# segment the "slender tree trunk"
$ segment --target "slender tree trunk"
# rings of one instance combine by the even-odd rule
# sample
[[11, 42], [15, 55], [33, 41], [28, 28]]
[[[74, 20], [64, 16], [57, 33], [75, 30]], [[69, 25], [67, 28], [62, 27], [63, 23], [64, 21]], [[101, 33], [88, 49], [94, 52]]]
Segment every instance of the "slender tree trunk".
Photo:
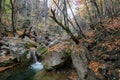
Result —
[[95, 0], [91, 0], [92, 5], [93, 4], [96, 9], [97, 15], [98, 13], [99, 23], [102, 29], [104, 27], [102, 23], [100, 12], [99, 7], [96, 1]]
[[92, 20], [90, 11], [88, 6], [86, 0], [84, 2], [86, 9], [88, 13], [90, 22], [92, 23]]
[[12, 8], [12, 13], [11, 17], [12, 23], [13, 34], [15, 37], [16, 31], [15, 25], [14, 14], [14, 5], [12, 0], [10, 0], [10, 1]]
[[67, 32], [67, 33], [77, 45], [79, 42], [76, 38], [71, 32], [69, 29], [65, 31]]
[[2, 20], [2, 0], [0, 0], [0, 23]]

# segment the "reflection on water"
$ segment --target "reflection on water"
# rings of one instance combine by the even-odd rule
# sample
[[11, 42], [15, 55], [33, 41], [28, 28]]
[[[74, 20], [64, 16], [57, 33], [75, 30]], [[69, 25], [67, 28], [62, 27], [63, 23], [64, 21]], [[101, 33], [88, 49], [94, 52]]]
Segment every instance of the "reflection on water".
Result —
[[33, 78], [36, 72], [35, 72], [32, 70], [29, 69], [25, 71], [21, 71], [17, 73], [12, 74], [7, 78], [4, 80], [33, 80]]
[[28, 66], [18, 65], [11, 69], [7, 70], [3, 72], [0, 72], [0, 80], [33, 80], [34, 75], [39, 71], [42, 69], [43, 69], [43, 65], [39, 62], [37, 62], [33, 64], [30, 66], [30, 69]]

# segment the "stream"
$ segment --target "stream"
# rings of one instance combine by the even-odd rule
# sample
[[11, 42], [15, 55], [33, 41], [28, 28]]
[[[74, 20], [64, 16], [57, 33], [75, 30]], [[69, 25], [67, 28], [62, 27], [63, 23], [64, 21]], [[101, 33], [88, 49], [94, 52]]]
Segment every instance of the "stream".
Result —
[[12, 68], [8, 69], [4, 71], [0, 72], [0, 80], [61, 80], [62, 77], [62, 80], [68, 80], [68, 75], [70, 74], [65, 72], [66, 68], [65, 70], [62, 70], [62, 72], [50, 71], [45, 71], [44, 68], [43, 64], [40, 62], [38, 60], [36, 56], [36, 51], [32, 51], [32, 54], [31, 52], [33, 59], [33, 63], [30, 64], [24, 63], [24, 65], [22, 64], [18, 64]]
[[2, 72], [0, 72], [0, 80], [35, 80], [33, 79], [34, 77], [34, 76], [36, 73], [44, 68], [42, 64], [43, 63], [40, 63], [37, 59], [36, 55], [36, 51], [32, 51], [32, 54], [34, 63], [30, 65], [26, 64], [27, 65], [20, 65], [22, 64], [17, 65], [10, 69], [6, 70]]

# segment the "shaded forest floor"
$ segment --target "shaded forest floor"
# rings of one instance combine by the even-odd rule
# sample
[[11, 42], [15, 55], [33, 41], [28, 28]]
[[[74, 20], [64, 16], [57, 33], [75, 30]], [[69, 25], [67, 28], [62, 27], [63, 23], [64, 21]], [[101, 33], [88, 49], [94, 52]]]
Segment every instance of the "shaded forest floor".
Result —
[[101, 29], [101, 30], [95, 32], [94, 36], [92, 36], [90, 40], [91, 40], [90, 45], [89, 44], [88, 48], [91, 52], [92, 56], [92, 61], [91, 59], [90, 65], [89, 65], [96, 74], [97, 76], [103, 80], [116, 80], [120, 79], [120, 18], [115, 18], [113, 19], [109, 19], [105, 20], [104, 27], [105, 25], [105, 29]]

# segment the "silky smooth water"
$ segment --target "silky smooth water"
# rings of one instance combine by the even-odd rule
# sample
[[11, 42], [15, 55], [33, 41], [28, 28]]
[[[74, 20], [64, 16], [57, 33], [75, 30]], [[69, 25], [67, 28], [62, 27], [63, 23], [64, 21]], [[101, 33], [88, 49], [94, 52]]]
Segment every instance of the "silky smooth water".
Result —
[[43, 67], [42, 63], [41, 63], [37, 61], [38, 62], [33, 63], [30, 67], [30, 69], [32, 69], [38, 71], [43, 69]]

